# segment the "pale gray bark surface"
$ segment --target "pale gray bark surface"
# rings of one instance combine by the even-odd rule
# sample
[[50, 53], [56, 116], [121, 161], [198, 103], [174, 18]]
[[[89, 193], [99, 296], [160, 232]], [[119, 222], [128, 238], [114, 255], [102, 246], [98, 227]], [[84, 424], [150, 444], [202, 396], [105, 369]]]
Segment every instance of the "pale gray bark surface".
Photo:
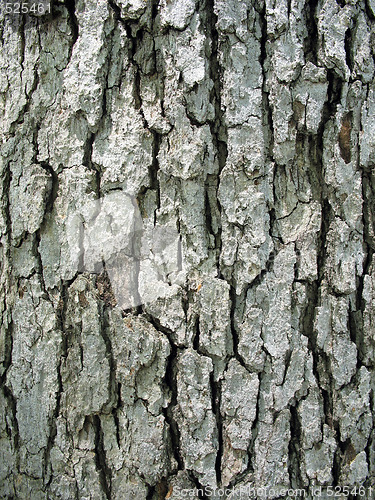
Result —
[[[375, 301], [374, 247], [375, 84], [374, 73], [375, 4], [374, 0], [240, 0], [67, 0], [54, 3], [54, 16], [28, 17], [2, 15], [1, 28], [1, 289], [0, 496], [9, 499], [178, 499], [181, 488], [220, 487], [276, 487], [270, 498], [277, 498], [282, 488], [304, 488], [311, 499], [313, 486], [372, 486], [375, 481], [374, 403]], [[128, 257], [106, 262], [106, 271], [88, 269], [82, 256], [86, 237], [83, 230], [69, 231], [69, 220], [95, 202], [119, 192], [123, 197], [124, 227], [138, 212], [143, 231], [134, 230]], [[152, 241], [141, 236], [155, 230], [178, 232], [177, 269], [162, 277], [144, 256], [157, 260]], [[91, 250], [102, 229], [99, 224], [91, 234]], [[117, 296], [127, 289], [124, 305]]]

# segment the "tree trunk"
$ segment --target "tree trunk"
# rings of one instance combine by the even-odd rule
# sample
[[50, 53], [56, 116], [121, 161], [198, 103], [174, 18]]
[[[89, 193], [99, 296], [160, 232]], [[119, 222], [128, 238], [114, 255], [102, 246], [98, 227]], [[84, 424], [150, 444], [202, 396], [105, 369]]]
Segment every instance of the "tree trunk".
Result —
[[375, 0], [75, 0], [54, 1], [50, 10], [44, 0], [45, 13], [16, 14], [15, 3], [3, 4], [1, 31], [2, 190], [1, 195], [1, 383], [0, 496], [9, 499], [132, 499], [317, 497], [320, 486], [323, 499], [335, 486], [343, 498], [374, 498], [375, 464], [374, 422], [375, 300], [374, 247], [375, 82], [374, 75]]

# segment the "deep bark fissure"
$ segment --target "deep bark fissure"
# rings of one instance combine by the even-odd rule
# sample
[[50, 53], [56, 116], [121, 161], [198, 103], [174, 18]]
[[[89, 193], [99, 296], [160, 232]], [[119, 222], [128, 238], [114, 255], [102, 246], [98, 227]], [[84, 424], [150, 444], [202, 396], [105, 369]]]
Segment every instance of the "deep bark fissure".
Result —
[[210, 497], [206, 495], [206, 489], [193, 474], [190, 473], [189, 475], [192, 481], [193, 482], [198, 493], [198, 498], [202, 500], [208, 500]]
[[[314, 330], [314, 326], [318, 307], [321, 301], [321, 286], [326, 277], [327, 247], [327, 235], [334, 217], [334, 213], [329, 198], [329, 193], [325, 178], [323, 161], [324, 135], [327, 124], [335, 112], [340, 101], [343, 81], [334, 74], [333, 70], [328, 70], [328, 84], [327, 97], [323, 109], [321, 122], [316, 136], [307, 133], [307, 143], [305, 142], [304, 135], [300, 132], [297, 138], [299, 144], [305, 144], [309, 151], [310, 163], [309, 176], [313, 196], [321, 205], [321, 225], [317, 237], [317, 280], [305, 283], [306, 297], [306, 305], [300, 320], [301, 333], [308, 338], [308, 347], [313, 359], [313, 372], [323, 399], [323, 405], [325, 417], [325, 423], [337, 433], [339, 424], [334, 420], [333, 397], [334, 390], [332, 378], [327, 386], [322, 383], [322, 370], [327, 373], [332, 373], [332, 369], [330, 359], [323, 350], [317, 346], [317, 335]], [[332, 471], [335, 484], [338, 484], [339, 479], [342, 453], [338, 447], [335, 456]], [[291, 439], [289, 446], [289, 455], [298, 465], [298, 441]], [[300, 472], [290, 470], [290, 476], [294, 476], [297, 485], [303, 486]], [[298, 430], [299, 420], [297, 412], [293, 410], [293, 429]], [[340, 447], [340, 439], [338, 434], [338, 444]]]
[[[367, 464], [371, 465], [373, 453], [375, 433], [373, 428], [368, 439], [365, 449]], [[373, 414], [374, 416], [375, 406], [374, 388], [372, 387], [369, 394], [369, 405], [372, 416]], [[375, 474], [370, 472], [369, 476], [366, 482], [366, 486], [369, 486], [373, 484], [374, 475]]]
[[163, 409], [164, 418], [169, 426], [171, 442], [172, 447], [171, 452], [177, 462], [178, 468], [177, 470], [184, 470], [184, 463], [180, 447], [180, 432], [175, 418], [173, 412], [174, 409], [177, 405], [177, 389], [176, 370], [175, 366], [178, 350], [174, 344], [170, 343], [171, 347], [171, 352], [167, 361], [166, 373], [164, 381], [171, 394], [171, 398], [168, 407]]
[[351, 72], [353, 70], [354, 60], [353, 62], [352, 45], [352, 31], [349, 27], [345, 33], [345, 43], [346, 63], [347, 65]]
[[200, 318], [198, 314], [194, 325], [194, 335], [192, 340], [194, 351], [195, 349], [198, 353], [199, 352], [200, 332]]
[[316, 15], [317, 17], [318, 0], [305, 0], [306, 14], [306, 25], [308, 34], [304, 41], [304, 47], [305, 57], [307, 61], [311, 61], [313, 64], [317, 65], [318, 55], [318, 43], [319, 39], [318, 32], [317, 20]]
[[349, 312], [349, 317], [350, 331], [353, 332], [353, 340], [358, 348], [358, 365], [364, 364], [363, 359], [366, 355], [363, 343], [364, 335], [363, 317], [366, 306], [366, 302], [363, 297], [365, 276], [370, 276], [371, 267], [373, 262], [374, 254], [374, 246], [375, 222], [372, 210], [372, 205], [371, 200], [374, 196], [374, 192], [373, 187], [374, 183], [372, 173], [362, 172], [362, 179], [363, 215], [364, 241], [364, 245], [366, 249], [365, 254], [365, 258], [363, 264], [363, 270], [361, 275], [357, 277], [357, 289], [355, 301], [355, 311], [353, 303], [353, 307]]
[[[273, 152], [275, 139], [274, 134], [274, 128], [272, 110], [269, 97], [268, 78], [268, 71], [267, 66], [268, 62], [267, 45], [268, 36], [267, 27], [267, 23], [266, 4], [259, 13], [259, 23], [261, 31], [259, 60], [262, 71], [262, 117], [266, 148], [266, 158], [273, 166], [273, 183], [272, 187], [273, 193], [273, 199], [271, 203], [268, 203], [269, 227], [269, 234], [274, 244], [276, 240], [281, 241], [277, 233], [277, 219], [274, 205], [277, 198], [276, 192], [275, 181], [278, 166], [274, 158]], [[258, 276], [249, 286], [255, 286], [259, 284], [261, 280], [270, 269], [269, 263], [275, 258], [275, 253], [272, 249], [265, 270], [262, 270], [258, 280]]]
[[92, 418], [92, 424], [94, 429], [95, 435], [95, 456], [96, 464], [102, 486], [103, 491], [107, 499], [108, 500], [112, 499], [111, 488], [111, 475], [112, 477], [111, 469], [107, 466], [106, 453], [104, 449], [104, 437], [102, 427], [101, 428], [100, 416], [94, 415]]
[[159, 165], [158, 154], [159, 154], [162, 137], [159, 133], [153, 131], [152, 163], [149, 170], [150, 184], [150, 189], [156, 191], [156, 207], [154, 213], [154, 225], [156, 225], [157, 212], [160, 208], [160, 185], [158, 176], [159, 170]]
[[221, 485], [222, 477], [221, 478], [222, 461], [224, 449], [223, 440], [223, 419], [221, 413], [221, 381], [215, 381], [213, 371], [210, 375], [211, 400], [212, 410], [215, 417], [216, 421], [218, 444], [218, 448], [217, 452], [215, 465], [216, 473], [216, 479], [219, 486]]
[[[60, 296], [57, 310], [56, 311], [56, 320], [57, 326], [61, 332], [61, 342], [60, 359], [57, 368], [57, 377], [58, 389], [56, 395], [56, 404], [50, 419], [50, 430], [47, 445], [45, 449], [44, 456], [43, 467], [44, 481], [47, 491], [53, 478], [52, 472], [47, 469], [50, 467], [50, 457], [51, 451], [54, 445], [57, 434], [57, 427], [56, 422], [60, 414], [61, 398], [63, 392], [62, 367], [63, 360], [67, 359], [68, 351], [68, 334], [65, 329], [65, 325], [67, 308], [67, 302], [65, 299], [68, 292], [67, 286], [61, 283]], [[50, 473], [50, 476], [47, 481], [47, 474]]]
[[106, 350], [106, 356], [108, 361], [109, 367], [110, 373], [109, 371], [108, 390], [109, 398], [108, 405], [113, 404], [111, 400], [115, 400], [116, 396], [116, 367], [112, 344], [109, 331], [110, 325], [108, 314], [108, 310], [106, 304], [102, 304], [98, 303], [98, 310], [100, 326], [100, 334], [104, 342]]
[[[120, 8], [114, 1], [109, 0], [109, 4], [115, 13], [115, 19], [123, 25], [129, 42], [128, 57], [130, 62], [135, 69], [135, 74], [133, 88], [134, 107], [140, 114], [142, 118], [144, 128], [150, 131], [153, 137], [152, 146], [152, 161], [148, 168], [149, 176], [149, 186], [142, 187], [138, 193], [137, 198], [141, 209], [142, 217], [146, 215], [143, 207], [144, 197], [149, 189], [156, 191], [156, 207], [154, 211], [154, 225], [156, 225], [157, 215], [157, 210], [160, 209], [160, 187], [158, 175], [159, 169], [159, 163], [158, 156], [162, 140], [162, 134], [150, 127], [145, 118], [142, 107], [141, 84], [142, 68], [135, 58], [136, 54], [141, 48], [143, 40], [144, 32], [142, 28], [133, 33], [133, 26], [131, 22], [122, 18]], [[158, 29], [156, 21], [158, 13], [159, 0], [153, 0], [151, 6], [152, 18], [150, 34], [155, 35]], [[155, 41], [153, 47], [154, 66], [155, 66], [154, 72], [156, 72], [156, 60]]]
[[301, 428], [297, 410], [296, 406], [291, 405], [290, 410], [290, 428], [291, 438], [289, 443], [288, 452], [288, 471], [290, 484], [292, 488], [307, 487], [302, 480], [299, 465], [300, 462], [299, 445], [301, 434]]
[[68, 59], [69, 62], [71, 59], [72, 54], [74, 46], [78, 38], [79, 34], [79, 24], [76, 15], [76, 1], [74, 0], [64, 0], [64, 4], [68, 12], [69, 18], [70, 27], [71, 27], [72, 38]]
[[239, 337], [236, 324], [236, 314], [239, 314], [239, 307], [244, 308], [244, 304], [246, 300], [246, 296], [247, 290], [245, 290], [239, 298], [236, 293], [235, 287], [231, 286], [230, 289], [230, 302], [231, 306], [230, 317], [230, 324], [233, 343], [233, 350], [234, 356], [239, 363], [247, 370], [246, 364], [241, 356], [238, 351], [239, 341]]
[[134, 34], [133, 29], [137, 27], [133, 23], [132, 25], [131, 21], [123, 19], [121, 16], [121, 9], [113, 0], [109, 0], [109, 6], [113, 9], [116, 20], [121, 23], [126, 33], [127, 39], [129, 41], [128, 58], [135, 71], [133, 86], [133, 91], [134, 107], [140, 114], [143, 120], [144, 127], [148, 129], [148, 125], [145, 119], [142, 108], [141, 83], [141, 78], [142, 70], [135, 58], [136, 54], [142, 43], [144, 33], [143, 28], [137, 29]]
[[[2, 89], [4, 100], [5, 160], [2, 172], [2, 282], [0, 348], [3, 364], [0, 382], [6, 406], [0, 453], [13, 459], [0, 494], [10, 498], [27, 498], [31, 487], [36, 496], [80, 498], [83, 492], [109, 499], [122, 495], [153, 500], [171, 497], [175, 486], [197, 488], [199, 498], [207, 498], [207, 484], [266, 486], [282, 476], [291, 488], [306, 488], [307, 495], [320, 476], [325, 484], [372, 483], [374, 435], [370, 422], [375, 400], [368, 378], [375, 366], [371, 336], [374, 250], [373, 97], [368, 68], [375, 56], [358, 29], [364, 18], [370, 33], [375, 16], [369, 0], [352, 7], [344, 0], [332, 4], [333, 20], [318, 0], [244, 6], [233, 1], [207, 0], [199, 3], [152, 0], [144, 5], [109, 0], [100, 41], [94, 32], [100, 25], [90, 1], [60, 0], [49, 17], [15, 19], [12, 37], [7, 37], [7, 22], [0, 34], [6, 59], [6, 44], [15, 49], [17, 64], [6, 63], [7, 77]], [[108, 275], [113, 261], [98, 263], [97, 275], [85, 273], [83, 226], [75, 244], [80, 254], [79, 270], [73, 268], [68, 255], [72, 242], [64, 240], [64, 224], [76, 207], [125, 187], [128, 183], [136, 188], [132, 196], [133, 210], [159, 229], [175, 220], [178, 233], [178, 271], [161, 284], [142, 264], [140, 232], [129, 243], [134, 260], [131, 277], [134, 303], [142, 303], [140, 289], [149, 279], [156, 301], [120, 310]], [[46, 433], [32, 440], [25, 425], [25, 405], [30, 415]], [[50, 399], [29, 402], [39, 382]], [[40, 175], [40, 181], [27, 178], [29, 162]], [[122, 327], [132, 321], [143, 323], [138, 343], [138, 329]], [[58, 29], [62, 47], [54, 45], [50, 30]], [[264, 164], [249, 173], [256, 152]], [[338, 233], [347, 226], [353, 230], [345, 243]], [[90, 102], [99, 115], [91, 122], [87, 113]], [[251, 127], [259, 128], [261, 140], [254, 145]], [[26, 443], [40, 448], [39, 464]], [[245, 442], [235, 443], [243, 438], [243, 419], [248, 423]], [[101, 346], [94, 354], [89, 349], [91, 340]], [[352, 275], [350, 265], [363, 249]], [[22, 317], [34, 327], [22, 330]], [[80, 421], [77, 433], [70, 423]], [[186, 157], [179, 163], [179, 147]], [[243, 280], [241, 269], [252, 276]]]
[[[8, 295], [10, 292], [12, 280], [11, 267], [12, 228], [10, 210], [10, 190], [12, 178], [12, 173], [9, 160], [5, 166], [5, 170], [3, 176], [3, 190], [2, 213], [5, 223], [6, 234], [3, 249], [3, 259], [1, 273], [5, 277], [4, 282], [5, 293], [4, 298], [4, 310], [0, 327], [4, 328], [3, 347], [4, 352], [2, 373], [0, 379], [0, 387], [8, 404], [11, 411], [10, 418], [12, 422], [15, 434], [11, 436], [12, 443], [16, 460], [17, 471], [19, 468], [19, 430], [17, 416], [17, 400], [7, 382], [7, 377], [8, 371], [12, 364], [13, 342], [13, 323], [10, 299]], [[4, 326], [4, 319], [6, 323]]]
[[373, 10], [370, 5], [369, 0], [364, 0], [365, 8], [366, 15], [370, 21], [375, 21], [375, 14]]
[[170, 393], [170, 401], [167, 407], [162, 409], [165, 420], [169, 426], [170, 431], [169, 434], [171, 441], [172, 449], [170, 450], [178, 465], [177, 471], [184, 470], [184, 462], [181, 451], [180, 444], [180, 433], [178, 425], [174, 415], [174, 410], [177, 406], [178, 402], [177, 395], [178, 397], [177, 380], [176, 365], [178, 354], [181, 349], [178, 348], [172, 340], [171, 336], [173, 333], [168, 329], [162, 326], [158, 320], [149, 314], [144, 315], [155, 329], [163, 333], [167, 337], [170, 347], [170, 353], [167, 359], [166, 364], [165, 375], [163, 381], [166, 388]]
[[[217, 261], [218, 276], [221, 277], [220, 260], [222, 246], [221, 235], [222, 231], [221, 224], [221, 205], [219, 200], [218, 193], [220, 182], [220, 175], [226, 164], [228, 155], [227, 142], [228, 131], [225, 123], [224, 112], [222, 108], [222, 85], [223, 71], [219, 62], [219, 44], [224, 47], [224, 42], [219, 39], [219, 34], [216, 27], [217, 20], [217, 16], [214, 10], [214, 0], [207, 0], [207, 36], [210, 43], [209, 72], [210, 78], [214, 84], [210, 94], [210, 98], [214, 108], [214, 121], [209, 123], [211, 132], [212, 140], [216, 153], [218, 164], [218, 170], [217, 174], [206, 179], [206, 195], [207, 199], [206, 212], [207, 228], [209, 233], [213, 234], [215, 239], [216, 263]], [[213, 202], [212, 197], [209, 196], [207, 188], [210, 184], [216, 193], [215, 205], [211, 207]], [[218, 224], [217, 231], [214, 231], [211, 212], [218, 214]]]

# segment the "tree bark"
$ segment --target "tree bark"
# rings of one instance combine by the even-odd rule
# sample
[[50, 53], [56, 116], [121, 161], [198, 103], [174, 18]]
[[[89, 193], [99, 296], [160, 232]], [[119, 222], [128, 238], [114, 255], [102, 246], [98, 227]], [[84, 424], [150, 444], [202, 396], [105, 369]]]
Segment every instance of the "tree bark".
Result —
[[314, 498], [319, 488], [336, 487], [342, 498], [374, 498], [375, 471], [374, 410], [375, 315], [374, 235], [375, 93], [374, 65], [375, 1], [365, 0], [54, 0], [50, 14], [32, 15], [1, 11], [1, 241], [0, 496], [9, 499], [138, 499], [294, 497]]

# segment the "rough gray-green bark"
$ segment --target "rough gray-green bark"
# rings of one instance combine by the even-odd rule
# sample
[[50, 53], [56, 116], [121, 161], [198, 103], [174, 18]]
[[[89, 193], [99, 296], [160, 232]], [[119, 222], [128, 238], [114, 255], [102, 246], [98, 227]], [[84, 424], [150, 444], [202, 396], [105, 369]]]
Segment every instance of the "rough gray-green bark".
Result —
[[[225, 486], [238, 492], [246, 486], [275, 487], [267, 498], [278, 498], [282, 488], [304, 488], [309, 499], [315, 486], [374, 486], [375, 445], [372, 414], [374, 410], [375, 289], [374, 252], [375, 79], [374, 70], [375, 0], [76, 0], [55, 1], [53, 16], [29, 17], [3, 14], [1, 29], [1, 278], [0, 498], [35, 499], [182, 499], [181, 488], [191, 488], [196, 498], [208, 498], [197, 489]], [[142, 230], [130, 232], [130, 253], [93, 271], [84, 263], [85, 214], [98, 198], [127, 216], [138, 212]], [[178, 232], [177, 267], [166, 277], [155, 271], [145, 255], [157, 260], [152, 241], [143, 235], [154, 230]], [[77, 215], [82, 224], [69, 232], [69, 219]], [[99, 223], [90, 235], [93, 254]], [[110, 203], [120, 192], [124, 202]], [[126, 288], [124, 303], [117, 294]]]

